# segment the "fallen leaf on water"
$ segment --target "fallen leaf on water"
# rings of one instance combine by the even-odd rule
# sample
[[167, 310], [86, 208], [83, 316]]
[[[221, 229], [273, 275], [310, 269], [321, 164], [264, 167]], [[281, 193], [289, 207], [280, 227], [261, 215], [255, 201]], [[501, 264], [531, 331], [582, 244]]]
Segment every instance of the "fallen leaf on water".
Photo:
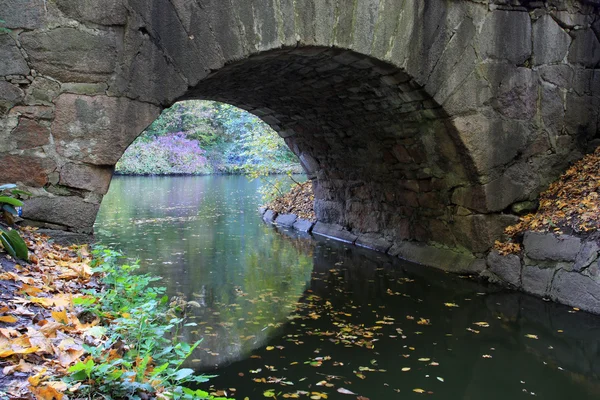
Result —
[[537, 340], [538, 338], [538, 336], [533, 334], [526, 334], [525, 336], [526, 338], [535, 339]]
[[443, 304], [447, 307], [460, 307], [457, 304], [453, 303], [445, 303]]
[[414, 390], [413, 388], [413, 392], [419, 393], [420, 394], [425, 393], [425, 390], [419, 388], [415, 388]]
[[411, 370], [411, 368], [409, 367], [405, 367], [401, 369], [403, 372], [406, 372]]
[[354, 393], [351, 391], [344, 388], [338, 388], [337, 391], [338, 393], [351, 395], [355, 395], [357, 393]]

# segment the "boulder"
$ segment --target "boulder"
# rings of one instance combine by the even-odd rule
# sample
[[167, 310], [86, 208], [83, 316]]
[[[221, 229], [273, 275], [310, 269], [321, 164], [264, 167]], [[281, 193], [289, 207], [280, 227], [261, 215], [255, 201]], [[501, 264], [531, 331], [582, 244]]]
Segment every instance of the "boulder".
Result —
[[59, 224], [81, 233], [91, 233], [93, 230], [93, 226], [100, 205], [89, 203], [78, 197], [72, 196], [59, 196], [57, 197], [38, 197], [25, 201], [23, 208], [23, 217], [31, 220], [47, 222], [53, 224]]
[[563, 270], [559, 270], [553, 282], [550, 293], [550, 297], [554, 300], [561, 303], [573, 306], [592, 313], [600, 314], [600, 285], [598, 281], [592, 278], [576, 272], [570, 272]]
[[293, 225], [297, 219], [297, 215], [293, 214], [278, 214], [275, 220], [275, 223], [281, 226], [288, 227], [292, 227]]
[[550, 288], [555, 271], [555, 268], [542, 268], [530, 265], [525, 265], [522, 270], [522, 290], [526, 292], [537, 296], [544, 297], [549, 294]]
[[277, 214], [275, 211], [271, 210], [267, 210], [262, 216], [264, 221], [270, 223], [274, 223], [275, 220], [277, 216]]
[[567, 235], [562, 235], [558, 236], [551, 233], [533, 232], [529, 231], [525, 233], [523, 243], [526, 256], [534, 260], [547, 261], [574, 261], [580, 251], [581, 243], [581, 239]]
[[522, 266], [520, 258], [517, 255], [511, 254], [504, 256], [500, 255], [497, 251], [491, 251], [487, 258], [487, 264], [491, 272], [492, 272], [505, 282], [517, 287], [521, 287], [521, 270]]
[[293, 228], [301, 232], [311, 232], [312, 229], [314, 225], [314, 222], [305, 219], [299, 218], [293, 223]]
[[598, 257], [598, 252], [600, 248], [595, 241], [590, 241], [584, 243], [581, 247], [581, 249], [577, 255], [575, 261], [573, 265], [573, 270], [578, 272], [586, 268], [592, 264]]

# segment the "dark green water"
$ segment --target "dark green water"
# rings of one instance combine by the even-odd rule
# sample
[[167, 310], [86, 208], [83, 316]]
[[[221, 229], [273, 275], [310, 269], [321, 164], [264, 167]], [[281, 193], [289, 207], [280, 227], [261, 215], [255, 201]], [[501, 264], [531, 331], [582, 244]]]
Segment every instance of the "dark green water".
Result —
[[[197, 302], [190, 317], [199, 324], [183, 333], [189, 342], [204, 338], [189, 364], [220, 375], [209, 383], [238, 399], [288, 398], [294, 394], [300, 398], [363, 399], [379, 400], [430, 397], [440, 399], [520, 399], [536, 397], [546, 399], [596, 399], [600, 397], [600, 318], [565, 307], [391, 258], [377, 253], [327, 240], [280, 231], [263, 223], [256, 212], [260, 199], [256, 192], [260, 184], [235, 176], [211, 176], [205, 177], [115, 178], [103, 203], [96, 225], [97, 237], [132, 257], [138, 257], [147, 272], [162, 276], [169, 292]], [[340, 387], [356, 395], [339, 393]]]

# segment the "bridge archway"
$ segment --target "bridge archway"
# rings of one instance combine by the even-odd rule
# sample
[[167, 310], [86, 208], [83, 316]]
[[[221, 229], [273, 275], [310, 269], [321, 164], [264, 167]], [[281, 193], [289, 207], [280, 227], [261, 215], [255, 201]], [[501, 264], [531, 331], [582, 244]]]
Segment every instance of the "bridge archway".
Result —
[[[572, 159], [577, 158], [597, 136], [599, 89], [594, 69], [600, 60], [600, 44], [592, 27], [598, 12], [593, 4], [565, 2], [564, 7], [545, 8], [536, 3], [498, 7], [471, 1], [361, 0], [348, 4], [339, 0], [233, 0], [226, 2], [214, 0], [106, 0], [92, 4], [59, 0], [46, 6], [41, 0], [30, 7], [30, 12], [7, 21], [14, 32], [3, 36], [0, 44], [11, 60], [2, 73], [4, 146], [0, 158], [10, 171], [3, 179], [41, 188], [25, 210], [27, 218], [50, 227], [86, 232], [90, 229], [102, 197], [110, 183], [111, 169], [129, 144], [167, 106], [180, 99], [209, 99], [227, 102], [253, 112], [275, 128], [299, 157], [315, 182], [316, 208], [323, 232], [431, 265], [447, 258], [460, 269], [480, 268], [475, 264], [514, 216], [510, 214], [512, 204], [531, 199]], [[545, 46], [548, 37], [556, 38], [554, 47]], [[420, 244], [434, 245], [424, 250]]]

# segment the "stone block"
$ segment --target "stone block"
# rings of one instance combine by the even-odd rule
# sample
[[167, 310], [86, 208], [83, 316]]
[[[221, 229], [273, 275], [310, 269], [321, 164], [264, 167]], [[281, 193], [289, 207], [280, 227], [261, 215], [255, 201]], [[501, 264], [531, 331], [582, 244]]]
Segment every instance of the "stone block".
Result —
[[458, 216], [455, 217], [455, 227], [454, 234], [458, 243], [471, 251], [481, 253], [487, 252], [492, 246], [495, 240], [499, 239], [502, 235], [505, 228], [510, 225], [518, 222], [518, 217], [506, 214], [496, 215], [484, 215], [474, 214], [476, 215]]
[[294, 222], [293, 227], [294, 229], [301, 232], [311, 232], [313, 228], [314, 224], [312, 221], [300, 218], [299, 218]]
[[27, 219], [46, 222], [63, 225], [78, 232], [89, 233], [93, 232], [93, 225], [100, 205], [89, 203], [78, 197], [70, 196], [59, 196], [57, 197], [37, 197], [24, 202], [23, 211], [23, 217]]
[[61, 230], [49, 229], [38, 229], [37, 233], [48, 236], [51, 240], [53, 242], [63, 246], [69, 246], [75, 244], [88, 244], [93, 242], [93, 236], [89, 234], [70, 232]]
[[327, 237], [338, 240], [343, 242], [352, 243], [356, 241], [358, 237], [354, 234], [344, 229], [342, 226], [334, 224], [329, 224], [321, 222], [317, 222], [313, 228], [312, 233], [318, 235]]
[[375, 233], [369, 233], [365, 234], [360, 234], [356, 240], [355, 244], [359, 246], [369, 248], [381, 252], [385, 253], [389, 250], [392, 245], [392, 243], [384, 238], [381, 234]]
[[564, 31], [550, 15], [544, 15], [533, 24], [533, 61], [535, 65], [558, 63], [564, 60], [568, 52], [571, 42], [571, 38], [568, 33]]
[[52, 125], [52, 130], [58, 153], [68, 158], [90, 164], [114, 166], [131, 142], [159, 115], [159, 109], [152, 105], [127, 99], [103, 96], [87, 96], [71, 94], [61, 94], [55, 102], [56, 106], [56, 117]]
[[113, 174], [113, 167], [99, 167], [94, 165], [67, 163], [62, 168], [60, 172], [60, 184], [64, 186], [75, 188], [88, 190], [100, 194], [107, 194]]
[[490, 270], [503, 281], [517, 287], [521, 287], [521, 272], [522, 266], [520, 258], [517, 255], [511, 254], [504, 256], [500, 255], [496, 250], [490, 252], [487, 258], [487, 264]]
[[57, 82], [53, 80], [41, 77], [36, 77], [26, 92], [25, 103], [29, 105], [36, 105], [40, 104], [50, 105], [54, 99], [60, 92], [61, 85]]
[[600, 283], [594, 279], [576, 272], [571, 272], [559, 270], [554, 279], [550, 293], [550, 297], [554, 300], [558, 302], [582, 309], [582, 310], [598, 314], [600, 313]]
[[504, 210], [515, 201], [527, 198], [526, 188], [522, 185], [514, 181], [507, 176], [504, 175], [497, 179], [484, 185], [477, 186], [461, 187], [457, 188], [452, 194], [452, 203], [480, 212], [496, 212]]
[[581, 239], [573, 236], [565, 235], [557, 236], [551, 233], [533, 232], [529, 231], [525, 233], [523, 243], [526, 256], [534, 260], [547, 261], [574, 261], [579, 253], [581, 245]]
[[27, 53], [32, 67], [39, 72], [63, 82], [100, 82], [107, 81], [110, 75], [115, 71], [117, 56], [117, 38], [114, 31], [98, 31], [94, 33], [73, 28], [66, 28], [62, 27], [46, 31], [36, 31], [21, 33], [20, 38], [21, 44]]
[[259, 210], [258, 208], [259, 213], [261, 216], [265, 214], [264, 213], [268, 210], [267, 209], [266, 207], [259, 207]]
[[437, 268], [447, 271], [457, 273], [473, 273], [471, 266], [475, 258], [472, 254], [455, 252], [449, 249], [436, 247], [419, 243], [409, 242], [400, 242], [394, 244], [388, 252], [391, 255], [397, 256], [402, 259], [420, 264]]
[[29, 75], [30, 69], [21, 52], [12, 37], [8, 34], [0, 35], [0, 53], [2, 56], [2, 61], [0, 64], [0, 76], [17, 75]]
[[297, 219], [297, 215], [293, 214], [278, 214], [275, 220], [275, 223], [281, 226], [288, 227], [292, 227]]
[[499, 60], [506, 60], [516, 65], [521, 65], [529, 58], [532, 52], [531, 27], [530, 15], [526, 12], [496, 10], [490, 13], [484, 22], [478, 37], [480, 54], [484, 59], [489, 58]]
[[542, 297], [546, 296], [549, 294], [552, 281], [555, 272], [555, 268], [541, 268], [531, 265], [527, 265], [522, 268], [522, 290], [527, 293]]
[[494, 168], [505, 165], [513, 160], [519, 153], [524, 151], [530, 134], [526, 126], [516, 121], [488, 117], [478, 112], [478, 114], [455, 117], [453, 122], [460, 139], [469, 153], [475, 167], [479, 173], [483, 174]]
[[4, 20], [3, 26], [10, 29], [26, 29], [30, 30], [42, 27], [47, 15], [45, 0], [0, 0], [0, 10], [6, 10], [2, 15], [1, 19]]
[[16, 141], [18, 150], [22, 150], [29, 149], [46, 145], [50, 143], [50, 129], [33, 120], [26, 118], [19, 118], [19, 124], [11, 134], [12, 138]]
[[598, 257], [598, 251], [600, 250], [600, 246], [594, 241], [589, 241], [583, 243], [580, 250], [575, 259], [573, 266], [573, 271], [578, 272], [586, 268], [592, 264]]
[[573, 68], [569, 65], [562, 64], [560, 65], [545, 65], [539, 68], [538, 71], [540, 75], [543, 80], [553, 84], [562, 88], [569, 88], [571, 85], [573, 80], [574, 74]]
[[17, 86], [5, 81], [0, 81], [0, 115], [5, 113], [16, 104], [20, 103], [24, 97], [24, 92]]
[[79, 21], [86, 21], [102, 25], [124, 25], [127, 20], [127, 11], [122, 0], [80, 0], [76, 1], [66, 0], [55, 0], [56, 4], [60, 10], [68, 16]]
[[271, 210], [267, 210], [262, 216], [264, 221], [268, 223], [274, 223], [275, 219], [276, 219], [278, 214], [275, 211]]
[[587, 29], [583, 30], [575, 30], [571, 33], [574, 38], [569, 50], [568, 59], [569, 62], [575, 64], [581, 64], [586, 67], [593, 68], [600, 62], [600, 43], [592, 29]]
[[[530, 120], [535, 115], [538, 104], [538, 79], [537, 72], [527, 68], [510, 68], [501, 79], [499, 87], [495, 91], [491, 104], [498, 113], [510, 119], [517, 120]], [[501, 68], [494, 71], [501, 71], [504, 69]], [[498, 78], [494, 76], [494, 80]]]
[[48, 183], [48, 175], [56, 169], [56, 164], [51, 159], [24, 155], [5, 155], [0, 157], [0, 165], [2, 165], [2, 177], [3, 183], [21, 183], [28, 186], [37, 187], [41, 187]]

